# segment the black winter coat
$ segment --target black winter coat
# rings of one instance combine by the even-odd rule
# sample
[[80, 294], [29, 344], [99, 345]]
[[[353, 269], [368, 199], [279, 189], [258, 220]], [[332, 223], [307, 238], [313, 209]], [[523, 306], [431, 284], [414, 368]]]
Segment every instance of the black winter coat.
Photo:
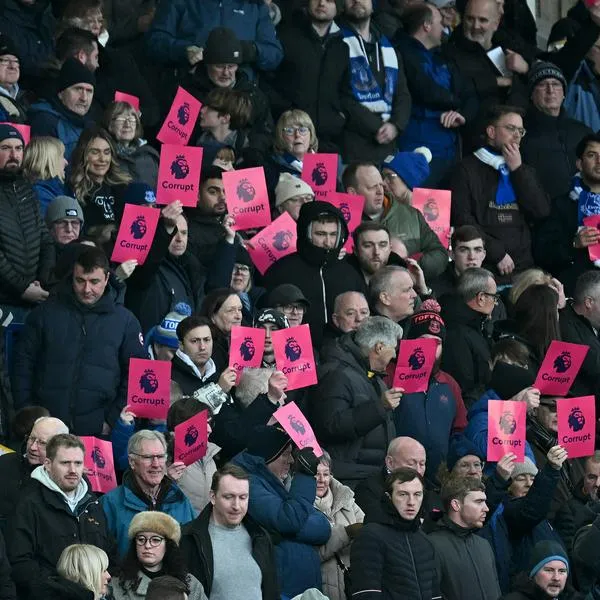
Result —
[[[210, 596], [214, 574], [213, 553], [210, 535], [208, 529], [213, 507], [210, 503], [198, 517], [183, 527], [180, 546], [190, 568], [190, 573], [200, 581], [207, 596]], [[243, 519], [242, 524], [250, 535], [252, 546], [252, 557], [259, 566], [262, 577], [261, 587], [263, 600], [276, 600], [280, 597], [278, 587], [274, 548], [268, 533], [257, 523], [248, 516]]]
[[445, 600], [497, 600], [501, 594], [496, 570], [494, 554], [488, 541], [476, 535], [474, 529], [467, 529], [459, 526], [446, 517], [442, 517], [437, 530], [431, 533], [429, 537], [435, 548], [441, 570], [441, 579], [440, 588]]
[[395, 430], [392, 411], [385, 411], [381, 398], [382, 393], [387, 389], [380, 375], [370, 373], [369, 365], [351, 336], [343, 336], [329, 354], [329, 362], [322, 366], [323, 375], [311, 397], [311, 418], [317, 437], [331, 455], [337, 479], [354, 488], [357, 482], [379, 472], [384, 462], [388, 444], [395, 436]]
[[497, 274], [497, 264], [508, 253], [514, 261], [516, 272], [532, 267], [533, 263], [530, 224], [547, 217], [550, 213], [550, 204], [548, 196], [533, 168], [524, 164], [510, 174], [510, 180], [516, 196], [516, 202], [498, 207], [495, 203], [496, 191], [499, 183], [500, 175], [494, 168], [482, 162], [474, 155], [469, 155], [457, 166], [452, 177], [451, 186], [453, 200], [451, 212], [451, 223], [456, 227], [463, 225], [474, 225], [484, 232], [487, 255], [485, 265]]
[[439, 573], [436, 563], [436, 556], [433, 544], [419, 528], [420, 522], [418, 517], [411, 521], [401, 518], [389, 500], [385, 497], [381, 500], [385, 505], [383, 519], [378, 522], [370, 522], [365, 525], [351, 547], [351, 587], [353, 596], [366, 600], [434, 600], [442, 598], [439, 589]]
[[77, 583], [73, 582], [58, 575], [51, 576], [33, 587], [32, 592], [32, 597], [47, 600], [95, 600], [95, 594], [91, 591]]
[[11, 574], [11, 567], [8, 559], [4, 540], [4, 536], [0, 533], [0, 600], [17, 600], [16, 589]]
[[0, 457], [0, 479], [3, 483], [0, 492], [0, 529], [5, 535], [12, 515], [17, 505], [20, 495], [27, 489], [32, 488], [33, 481], [30, 476], [33, 469], [39, 465], [30, 465], [26, 458], [22, 452], [6, 453]]
[[20, 297], [32, 281], [39, 280], [43, 288], [49, 280], [55, 261], [55, 252], [53, 242], [40, 215], [39, 202], [31, 184], [24, 179], [21, 174], [7, 171], [0, 171], [0, 303], [19, 305], [26, 304]]
[[550, 198], [561, 196], [569, 193], [571, 186], [571, 178], [577, 172], [575, 150], [576, 146], [584, 136], [593, 133], [591, 129], [581, 122], [568, 117], [563, 108], [558, 117], [552, 117], [543, 113], [531, 104], [526, 115], [524, 125], [528, 134], [522, 140], [521, 149], [523, 161], [535, 169], [539, 179]]
[[442, 356], [441, 368], [452, 376], [458, 383], [463, 393], [463, 399], [467, 408], [477, 401], [486, 389], [490, 378], [490, 361], [491, 357], [486, 326], [487, 316], [472, 310], [457, 294], [444, 297], [442, 305], [442, 316], [446, 324], [447, 332], [445, 343], [445, 351]]
[[115, 291], [108, 285], [101, 299], [92, 306], [85, 306], [76, 299], [70, 281], [65, 281], [57, 293], [29, 314], [16, 351], [13, 385], [15, 409], [35, 405], [45, 406], [52, 415], [67, 423], [71, 432], [80, 435], [99, 435], [105, 422], [112, 426], [126, 402], [130, 358], [146, 358], [139, 323], [132, 313], [114, 301]]
[[194, 255], [205, 268], [208, 268], [215, 256], [217, 248], [217, 244], [224, 238], [226, 233], [219, 217], [203, 214], [199, 208], [196, 208], [186, 210], [186, 216], [188, 220], [188, 252]]
[[273, 112], [276, 119], [286, 110], [299, 109], [308, 113], [315, 126], [321, 151], [338, 152], [336, 148], [344, 128], [346, 119], [341, 107], [341, 95], [347, 83], [349, 54], [348, 49], [336, 24], [332, 24], [330, 32], [323, 38], [319, 36], [304, 13], [298, 13], [293, 21], [281, 26], [277, 32], [284, 51], [284, 57], [277, 70], [270, 76], [266, 85]]
[[[340, 211], [331, 204], [317, 201], [302, 206], [297, 224], [297, 252], [284, 257], [271, 266], [265, 274], [264, 285], [269, 292], [283, 283], [292, 283], [300, 289], [311, 305], [303, 320], [310, 325], [313, 346], [320, 348], [324, 328], [331, 318], [335, 298], [340, 294], [347, 291], [361, 291], [364, 287], [364, 281], [350, 265], [338, 259], [339, 252], [348, 236], [348, 229]], [[340, 222], [341, 232], [337, 245], [332, 251], [315, 247], [308, 239], [309, 224], [323, 213], [333, 216]]]
[[9, 537], [8, 554], [12, 569], [13, 578], [19, 590], [19, 595], [24, 592], [24, 597], [30, 595], [34, 586], [55, 573], [56, 565], [62, 551], [69, 545], [79, 543], [92, 544], [102, 549], [110, 555], [114, 553], [114, 544], [109, 534], [104, 513], [96, 496], [90, 491], [84, 496], [73, 514], [62, 496], [38, 481], [34, 481], [32, 488], [20, 501], [9, 528]]

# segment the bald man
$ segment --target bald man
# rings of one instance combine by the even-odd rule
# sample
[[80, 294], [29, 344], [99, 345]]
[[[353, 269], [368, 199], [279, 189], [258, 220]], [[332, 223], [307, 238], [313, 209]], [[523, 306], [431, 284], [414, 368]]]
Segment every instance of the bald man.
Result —
[[416, 440], [410, 437], [395, 437], [389, 444], [384, 464], [380, 472], [360, 482], [355, 489], [355, 501], [365, 513], [370, 520], [376, 517], [382, 511], [381, 502], [384, 492], [386, 479], [393, 471], [399, 468], [411, 468], [417, 471], [420, 475], [424, 476], [426, 465], [426, 452], [424, 446]]
[[4, 531], [6, 520], [13, 511], [18, 498], [21, 493], [31, 482], [30, 476], [33, 469], [44, 463], [46, 456], [46, 445], [52, 436], [62, 433], [68, 433], [69, 429], [61, 420], [53, 417], [41, 417], [36, 420], [32, 429], [25, 441], [23, 452], [15, 452], [0, 456], [0, 480], [2, 484], [0, 491], [0, 525]]
[[329, 352], [335, 347], [335, 343], [338, 338], [343, 335], [355, 331], [364, 320], [371, 315], [368, 303], [363, 293], [355, 291], [349, 291], [338, 295], [334, 301], [334, 307], [331, 321], [327, 325], [324, 330], [324, 340], [321, 350], [321, 357], [325, 361]]

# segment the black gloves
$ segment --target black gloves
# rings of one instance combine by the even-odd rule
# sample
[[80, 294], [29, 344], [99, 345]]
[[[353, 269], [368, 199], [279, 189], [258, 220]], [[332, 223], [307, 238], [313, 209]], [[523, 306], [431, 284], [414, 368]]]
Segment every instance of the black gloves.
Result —
[[312, 447], [306, 447], [296, 453], [296, 471], [311, 476], [316, 477], [319, 460], [314, 453]]

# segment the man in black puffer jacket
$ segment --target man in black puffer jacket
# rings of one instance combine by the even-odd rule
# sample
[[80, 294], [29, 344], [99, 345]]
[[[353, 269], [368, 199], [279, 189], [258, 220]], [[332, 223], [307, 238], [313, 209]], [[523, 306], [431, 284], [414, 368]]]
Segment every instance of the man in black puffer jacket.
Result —
[[344, 335], [328, 354], [328, 360], [319, 371], [319, 382], [311, 398], [311, 417], [317, 437], [331, 455], [337, 479], [354, 488], [358, 482], [380, 472], [390, 442], [396, 436], [392, 413], [401, 400], [402, 392], [400, 388], [387, 389], [383, 379], [388, 364], [394, 356], [398, 341], [402, 335], [402, 327], [385, 317], [368, 317], [355, 332]]
[[413, 469], [401, 468], [392, 473], [386, 484], [386, 494], [382, 497], [383, 511], [380, 520], [369, 522], [364, 526], [351, 548], [351, 590], [354, 597], [359, 597], [363, 600], [405, 600], [436, 600], [442, 598], [439, 589], [439, 573], [433, 544], [420, 529], [420, 517], [424, 486], [422, 477]]
[[278, 261], [269, 268], [265, 275], [264, 285], [269, 292], [281, 284], [292, 283], [300, 289], [309, 303], [310, 308], [305, 314], [304, 321], [310, 324], [312, 342], [318, 348], [321, 344], [325, 325], [330, 321], [334, 306], [335, 299], [339, 294], [349, 291], [359, 291], [364, 289], [364, 281], [354, 268], [344, 261], [338, 260], [339, 254], [348, 237], [348, 229], [341, 211], [328, 202], [314, 201], [305, 204], [301, 207], [297, 224], [297, 252], [288, 255]]
[[29, 308], [48, 297], [48, 293], [44, 288], [54, 266], [55, 252], [53, 243], [40, 215], [39, 204], [32, 186], [24, 178], [21, 171], [24, 143], [22, 135], [14, 127], [5, 124], [0, 126], [0, 306]]
[[74, 265], [72, 282], [67, 278], [57, 290], [57, 294], [29, 315], [20, 338], [15, 358], [15, 370], [13, 383], [15, 409], [33, 405], [43, 406], [69, 426], [70, 431], [78, 435], [107, 435], [126, 402], [130, 358], [146, 358], [140, 326], [134, 315], [115, 301], [116, 293], [108, 283], [109, 275], [108, 260], [100, 248], [90, 247], [80, 252]]

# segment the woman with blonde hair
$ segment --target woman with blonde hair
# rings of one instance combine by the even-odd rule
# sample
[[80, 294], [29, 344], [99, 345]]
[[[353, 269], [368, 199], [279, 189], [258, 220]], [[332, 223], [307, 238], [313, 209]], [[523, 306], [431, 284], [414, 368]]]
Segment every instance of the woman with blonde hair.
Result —
[[138, 111], [130, 104], [126, 102], [113, 102], [106, 109], [103, 118], [103, 125], [112, 135], [115, 141], [117, 154], [123, 167], [134, 180], [142, 182], [155, 189], [157, 184], [159, 159], [159, 153], [143, 139], [143, 129]]
[[108, 594], [108, 584], [111, 578], [108, 569], [109, 560], [107, 554], [101, 549], [95, 546], [86, 544], [73, 544], [64, 549], [60, 556], [56, 567], [57, 575], [48, 577], [33, 596], [53, 600], [100, 600]]
[[539, 268], [530, 268], [518, 274], [515, 278], [509, 294], [509, 302], [511, 307], [515, 306], [519, 298], [526, 289], [534, 285], [546, 285], [555, 290], [558, 295], [558, 309], [560, 310], [566, 306], [566, 299], [563, 284], [558, 280]]
[[116, 229], [116, 212], [122, 212], [123, 201], [122, 197], [132, 178], [120, 167], [114, 142], [108, 131], [100, 127], [94, 127], [83, 132], [73, 153], [71, 165], [72, 169], [69, 181], [70, 190], [83, 208], [86, 230], [86, 234], [94, 236], [100, 244], [109, 240], [112, 231]]
[[68, 163], [64, 156], [65, 146], [59, 139], [49, 136], [33, 137], [25, 149], [23, 164], [23, 173], [33, 186], [38, 197], [42, 217], [45, 217], [47, 208], [54, 198], [61, 195], [65, 195], [65, 169]]

